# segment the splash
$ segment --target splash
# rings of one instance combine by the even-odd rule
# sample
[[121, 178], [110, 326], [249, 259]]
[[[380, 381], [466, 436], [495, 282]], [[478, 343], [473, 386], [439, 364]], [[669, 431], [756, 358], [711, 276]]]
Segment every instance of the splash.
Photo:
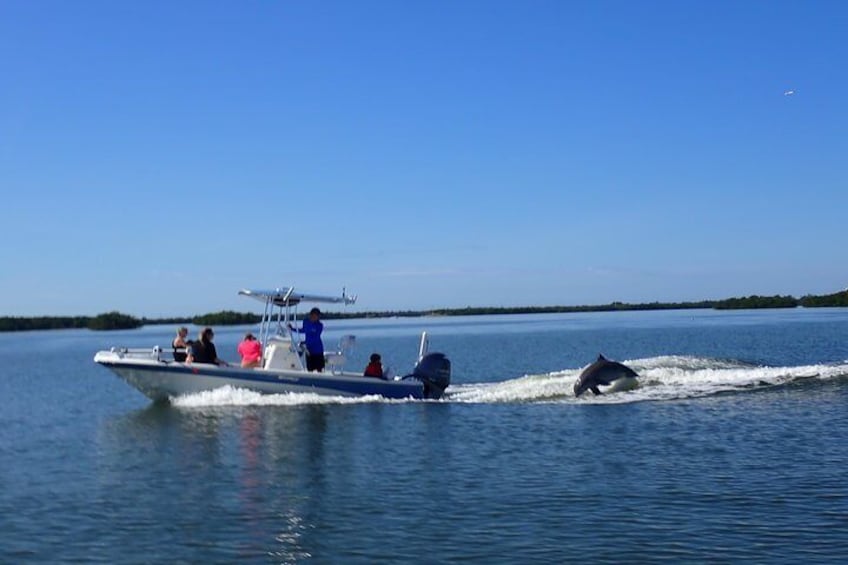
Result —
[[214, 390], [179, 396], [171, 399], [171, 405], [183, 408], [193, 408], [223, 406], [288, 406], [330, 404], [363, 404], [379, 402], [384, 403], [400, 403], [408, 401], [388, 399], [375, 395], [371, 395], [355, 397], [341, 396], [331, 396], [307, 393], [264, 394], [251, 390], [234, 387], [228, 385]]
[[586, 394], [576, 399], [573, 394], [573, 385], [583, 368], [561, 370], [544, 374], [528, 375], [498, 382], [452, 385], [441, 400], [394, 400], [376, 396], [349, 397], [320, 395], [309, 393], [264, 394], [244, 389], [227, 386], [214, 390], [179, 397], [171, 400], [174, 406], [185, 408], [224, 406], [278, 406], [367, 404], [374, 403], [397, 404], [420, 402], [465, 403], [542, 403], [609, 404], [696, 398], [729, 392], [769, 388], [812, 379], [820, 381], [848, 376], [848, 361], [831, 365], [820, 364], [789, 367], [765, 367], [733, 360], [683, 356], [662, 356], [649, 358], [623, 361], [639, 374], [639, 387], [635, 390], [598, 396]]
[[448, 391], [447, 401], [476, 403], [509, 402], [595, 403], [604, 404], [687, 399], [714, 395], [720, 393], [778, 386], [809, 379], [826, 380], [848, 375], [848, 365], [812, 365], [789, 367], [766, 367], [730, 360], [682, 356], [663, 356], [646, 359], [629, 360], [624, 362], [638, 373], [640, 386], [635, 390], [599, 396], [587, 394], [575, 399], [571, 387], [583, 369], [570, 370], [540, 375], [530, 375], [504, 382], [453, 387]]

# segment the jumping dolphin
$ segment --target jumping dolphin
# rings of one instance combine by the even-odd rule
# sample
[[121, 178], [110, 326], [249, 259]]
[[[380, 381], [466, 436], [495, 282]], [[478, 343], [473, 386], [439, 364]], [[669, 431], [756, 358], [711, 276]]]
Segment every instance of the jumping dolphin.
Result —
[[618, 362], [607, 360], [603, 355], [599, 355], [598, 359], [583, 371], [574, 385], [574, 393], [576, 398], [589, 389], [596, 395], [601, 395], [598, 385], [609, 386], [615, 384], [612, 390], [625, 390], [633, 388], [637, 385], [636, 378], [638, 374], [628, 367]]

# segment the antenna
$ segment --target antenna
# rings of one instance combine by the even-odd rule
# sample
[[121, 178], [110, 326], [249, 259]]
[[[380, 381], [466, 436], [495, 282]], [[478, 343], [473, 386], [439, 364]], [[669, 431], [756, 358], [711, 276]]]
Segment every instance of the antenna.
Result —
[[357, 295], [353, 295], [351, 296], [346, 294], [346, 287], [343, 287], [342, 294], [342, 301], [345, 306], [349, 305], [350, 304], [355, 304], [355, 303], [357, 299]]

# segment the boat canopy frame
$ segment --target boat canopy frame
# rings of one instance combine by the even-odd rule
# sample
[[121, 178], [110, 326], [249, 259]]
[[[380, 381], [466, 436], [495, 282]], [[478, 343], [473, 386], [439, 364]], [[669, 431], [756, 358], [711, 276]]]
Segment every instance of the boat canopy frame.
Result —
[[[298, 306], [301, 302], [314, 303], [327, 303], [348, 305], [356, 303], [357, 295], [348, 295], [344, 287], [340, 296], [319, 295], [296, 292], [293, 286], [288, 287], [279, 287], [272, 290], [252, 289], [243, 289], [238, 292], [239, 295], [250, 297], [264, 303], [264, 312], [260, 323], [259, 336], [260, 343], [267, 344], [269, 339], [275, 336], [284, 336], [290, 338], [292, 350], [297, 352], [295, 346], [296, 340], [292, 330], [288, 330], [288, 324], [296, 324], [298, 317]], [[272, 336], [272, 325], [276, 326]]]

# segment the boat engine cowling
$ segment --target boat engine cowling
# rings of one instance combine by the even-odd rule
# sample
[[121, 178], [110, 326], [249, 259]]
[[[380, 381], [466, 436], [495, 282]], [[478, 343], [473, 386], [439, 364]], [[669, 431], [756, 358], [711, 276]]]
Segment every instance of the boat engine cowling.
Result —
[[443, 353], [433, 352], [425, 355], [417, 362], [411, 375], [406, 375], [405, 379], [413, 378], [424, 383], [424, 397], [430, 399], [439, 399], [450, 384], [451, 376], [451, 365], [450, 361]]

